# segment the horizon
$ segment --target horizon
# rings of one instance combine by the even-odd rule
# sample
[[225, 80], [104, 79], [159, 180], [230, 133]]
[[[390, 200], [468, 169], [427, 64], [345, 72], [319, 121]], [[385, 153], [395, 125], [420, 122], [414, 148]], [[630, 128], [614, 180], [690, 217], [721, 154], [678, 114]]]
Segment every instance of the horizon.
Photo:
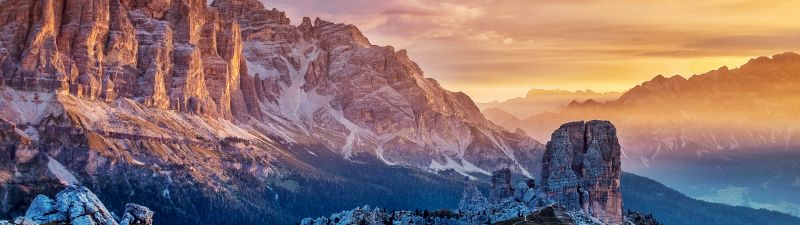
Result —
[[[293, 24], [299, 23], [304, 16], [318, 17], [324, 20], [355, 25], [376, 45], [388, 45], [407, 50], [410, 57], [419, 64], [427, 77], [436, 78], [447, 90], [464, 92], [476, 102], [502, 101], [523, 96], [531, 89], [558, 89], [572, 91], [588, 89], [599, 92], [623, 92], [658, 75], [690, 77], [723, 67], [737, 68], [752, 58], [799, 51], [792, 41], [800, 37], [800, 20], [792, 15], [800, 9], [800, 4], [789, 1], [741, 1], [674, 3], [667, 1], [655, 3], [624, 3], [616, 1], [591, 2], [579, 1], [533, 3], [541, 7], [517, 7], [532, 3], [513, 0], [462, 1], [451, 0], [428, 4], [417, 1], [364, 2], [356, 0], [329, 2], [314, 0], [295, 1], [277, 0], [261, 0], [267, 8], [276, 8], [286, 12]], [[621, 11], [623, 15], [612, 15], [603, 10]], [[634, 16], [640, 21], [629, 21]]]

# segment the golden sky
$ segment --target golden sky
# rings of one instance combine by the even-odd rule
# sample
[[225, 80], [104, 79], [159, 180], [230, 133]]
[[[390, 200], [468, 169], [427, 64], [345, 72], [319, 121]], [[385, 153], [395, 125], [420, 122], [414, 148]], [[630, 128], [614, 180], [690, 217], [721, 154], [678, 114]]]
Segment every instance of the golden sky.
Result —
[[325, 20], [355, 24], [366, 34], [373, 44], [388, 45], [409, 50], [409, 54], [425, 71], [426, 76], [435, 78], [450, 91], [463, 91], [479, 102], [507, 99], [524, 95], [531, 88], [610, 91], [624, 91], [659, 74], [668, 75], [680, 74], [685, 76], [702, 73], [725, 65], [734, 68], [757, 56], [770, 56], [785, 51], [800, 51], [800, 1], [786, 0], [690, 1], [629, 1], [613, 0], [601, 1], [579, 0], [542, 1], [530, 0], [263, 0], [267, 7], [285, 10], [296, 25], [303, 16], [320, 17]]

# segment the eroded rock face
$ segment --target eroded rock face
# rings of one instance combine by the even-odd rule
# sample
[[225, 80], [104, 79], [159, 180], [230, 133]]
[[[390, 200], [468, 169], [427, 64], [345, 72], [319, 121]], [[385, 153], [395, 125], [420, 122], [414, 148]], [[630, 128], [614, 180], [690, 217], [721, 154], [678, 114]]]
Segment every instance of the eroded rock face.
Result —
[[564, 124], [552, 134], [552, 140], [548, 142], [542, 165], [542, 185], [543, 195], [552, 202], [556, 202], [571, 210], [582, 210], [608, 224], [620, 224], [624, 222], [622, 215], [622, 200], [619, 188], [621, 171], [620, 158], [621, 153], [614, 126], [608, 121], [593, 121], [585, 122], [581, 121]]
[[511, 184], [511, 171], [508, 169], [502, 169], [493, 172], [489, 182], [491, 186], [489, 200], [491, 202], [497, 202], [510, 197], [514, 196], [514, 189]]
[[626, 219], [635, 225], [661, 225], [654, 217], [652, 214], [647, 214], [636, 211], [626, 211], [625, 214]]
[[480, 211], [485, 209], [488, 203], [487, 199], [480, 192], [474, 182], [467, 179], [465, 181], [465, 185], [461, 200], [459, 204], [459, 209], [465, 211]]
[[148, 208], [140, 205], [128, 203], [125, 207], [125, 213], [120, 221], [120, 225], [152, 225], [154, 212]]
[[215, 10], [206, 6], [205, 1], [199, 0], [165, 1], [91, 0], [70, 1], [56, 0], [14, 0], [0, 2], [4, 20], [0, 20], [0, 30], [2, 34], [0, 52], [4, 53], [0, 61], [2, 68], [0, 72], [5, 84], [20, 90], [55, 91], [65, 91], [82, 98], [112, 101], [120, 97], [136, 99], [147, 106], [199, 113], [230, 118], [233, 110], [231, 102], [241, 97], [239, 82], [242, 44], [238, 23], [222, 19]]
[[58, 193], [55, 200], [42, 195], [40, 195], [35, 198], [26, 212], [24, 217], [20, 217], [11, 221], [0, 221], [0, 224], [12, 224], [27, 225], [50, 224], [81, 225], [118, 225], [152, 225], [152, 220], [153, 212], [143, 206], [132, 204], [127, 204], [123, 219], [118, 223], [95, 194], [84, 187], [76, 186], [68, 186], [66, 189]]

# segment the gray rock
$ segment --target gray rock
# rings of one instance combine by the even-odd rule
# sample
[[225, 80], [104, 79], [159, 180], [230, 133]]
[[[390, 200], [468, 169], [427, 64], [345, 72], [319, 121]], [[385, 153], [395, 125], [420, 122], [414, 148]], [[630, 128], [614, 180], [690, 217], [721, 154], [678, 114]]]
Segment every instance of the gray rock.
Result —
[[154, 212], [148, 208], [137, 204], [128, 203], [125, 208], [125, 213], [120, 221], [120, 225], [152, 225]]
[[113, 216], [98, 198], [98, 197], [85, 187], [77, 186], [69, 186], [57, 194], [55, 200], [41, 194], [35, 198], [26, 212], [24, 217], [17, 218], [12, 221], [0, 221], [0, 225], [12, 224], [21, 225], [55, 224], [70, 225], [152, 225], [153, 212], [146, 207], [134, 204], [127, 204], [124, 216], [121, 223], [117, 223]]
[[463, 211], [481, 211], [485, 209], [488, 203], [487, 199], [483, 196], [476, 186], [475, 183], [467, 179], [465, 182], [465, 186], [459, 206], [459, 209]]
[[590, 121], [585, 123], [581, 121], [564, 124], [553, 133], [551, 141], [547, 143], [547, 148], [543, 159], [542, 178], [542, 190], [545, 198], [552, 202], [557, 203], [569, 210], [581, 210], [609, 224], [622, 224], [624, 220], [622, 214], [622, 200], [619, 188], [621, 168], [620, 157], [621, 153], [614, 126], [609, 121]]
[[11, 221], [8, 221], [4, 220], [0, 221], [0, 225], [40, 225], [35, 222], [27, 218], [23, 217], [19, 217]]
[[490, 182], [491, 186], [489, 200], [491, 202], [498, 202], [510, 197], [514, 196], [514, 189], [511, 184], [511, 170], [506, 168], [507, 169], [501, 169], [493, 172], [491, 178]]

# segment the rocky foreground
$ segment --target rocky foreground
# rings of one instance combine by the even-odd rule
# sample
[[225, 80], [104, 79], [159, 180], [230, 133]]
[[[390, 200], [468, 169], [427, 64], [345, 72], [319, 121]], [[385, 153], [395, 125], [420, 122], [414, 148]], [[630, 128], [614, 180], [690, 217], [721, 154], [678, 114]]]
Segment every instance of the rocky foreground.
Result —
[[19, 217], [10, 221], [0, 220], [0, 225], [46, 225], [50, 224], [73, 225], [152, 225], [154, 213], [146, 207], [130, 203], [125, 206], [125, 210], [121, 218], [109, 211], [98, 198], [96, 195], [84, 187], [78, 186], [70, 186], [58, 193], [55, 200], [43, 195], [37, 196], [33, 201], [23, 217]]
[[564, 124], [552, 134], [552, 140], [548, 142], [542, 166], [542, 185], [536, 187], [536, 180], [530, 179], [520, 182], [516, 186], [511, 184], [512, 172], [506, 168], [493, 173], [490, 180], [491, 186], [487, 200], [473, 183], [468, 181], [465, 187], [459, 209], [455, 210], [420, 211], [394, 211], [388, 212], [384, 209], [365, 207], [334, 214], [329, 217], [307, 218], [302, 221], [301, 225], [348, 224], [528, 224], [546, 223], [551, 224], [605, 224], [609, 225], [628, 224], [657, 224], [652, 217], [636, 213], [623, 214], [620, 187], [621, 166], [620, 159], [621, 153], [614, 126], [608, 121], [582, 121]]

